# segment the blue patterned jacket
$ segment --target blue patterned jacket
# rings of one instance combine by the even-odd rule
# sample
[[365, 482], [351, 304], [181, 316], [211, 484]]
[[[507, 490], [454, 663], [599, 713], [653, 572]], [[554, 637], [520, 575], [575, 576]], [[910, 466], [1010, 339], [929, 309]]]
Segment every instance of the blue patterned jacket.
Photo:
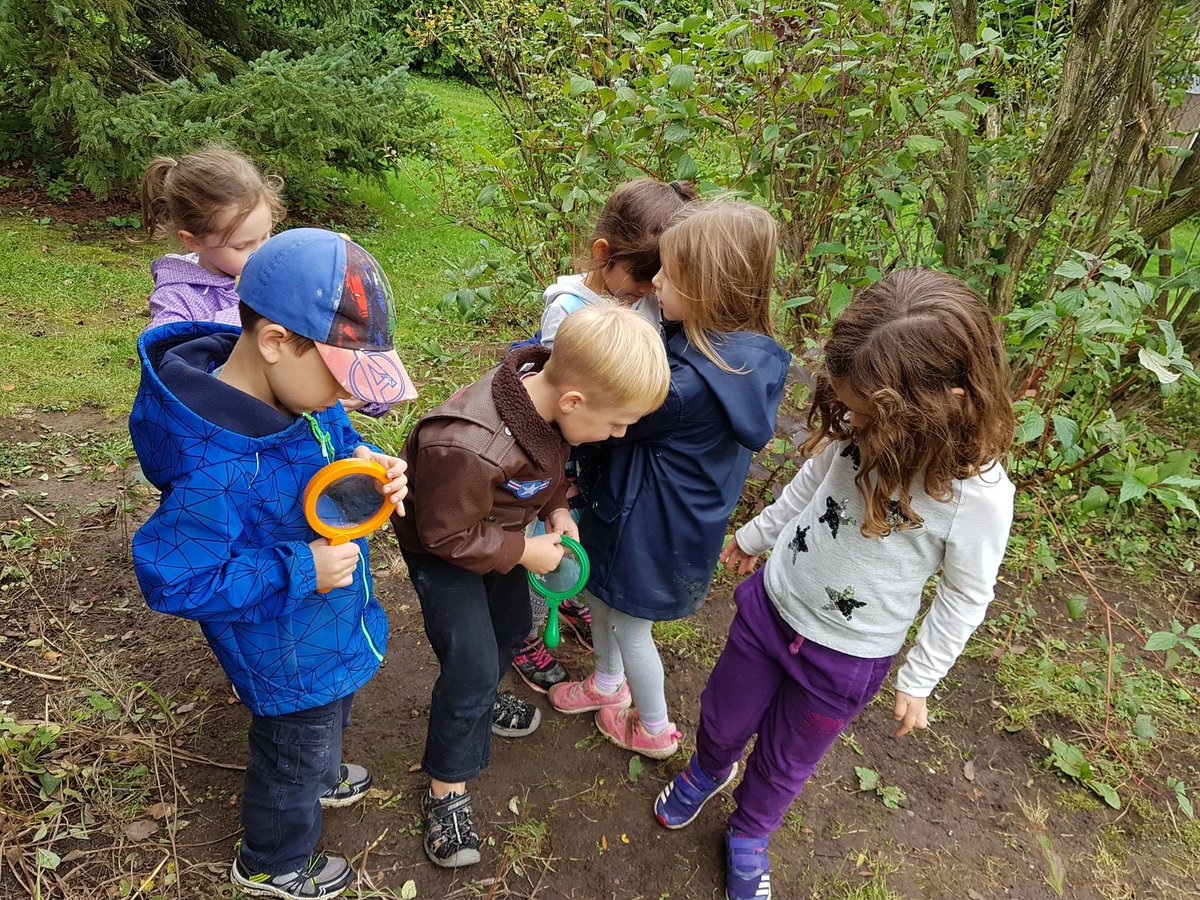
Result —
[[211, 323], [180, 322], [149, 330], [137, 342], [143, 375], [128, 426], [145, 476], [163, 492], [160, 506], [133, 537], [135, 572], [149, 605], [155, 610], [196, 620], [245, 705], [256, 715], [274, 716], [316, 707], [351, 694], [374, 676], [385, 650], [388, 628], [385, 613], [373, 595], [365, 540], [360, 540], [361, 563], [352, 585], [318, 595], [314, 562], [308, 543], [317, 538], [304, 517], [301, 498], [310, 477], [329, 461], [348, 456], [362, 441], [340, 405], [297, 420], [218, 380], [211, 372], [226, 362], [240, 331]]

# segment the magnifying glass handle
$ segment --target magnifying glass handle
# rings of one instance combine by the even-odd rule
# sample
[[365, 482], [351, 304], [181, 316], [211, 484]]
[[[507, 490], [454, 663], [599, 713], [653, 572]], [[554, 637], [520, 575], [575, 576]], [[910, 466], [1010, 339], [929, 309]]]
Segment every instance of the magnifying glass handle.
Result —
[[[326, 541], [331, 546], [335, 546], [346, 542], [346, 538], [327, 538]], [[318, 587], [317, 592], [323, 594], [327, 593], [333, 588], [327, 588], [323, 589]]]
[[556, 602], [552, 604], [548, 604], [548, 614], [543, 639], [546, 646], [551, 649], [557, 647], [560, 641], [559, 603]]

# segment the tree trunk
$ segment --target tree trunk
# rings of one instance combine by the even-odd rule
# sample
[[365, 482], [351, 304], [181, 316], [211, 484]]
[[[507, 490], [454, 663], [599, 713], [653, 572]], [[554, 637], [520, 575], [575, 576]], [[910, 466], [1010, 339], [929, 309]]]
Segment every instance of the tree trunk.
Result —
[[[1015, 289], [1030, 254], [1040, 238], [1060, 189], [1071, 175], [1091, 137], [1100, 125], [1139, 53], [1151, 39], [1165, 0], [1086, 0], [1076, 7], [1072, 30], [1064, 56], [1063, 74], [1059, 95], [1045, 141], [1032, 165], [1029, 179], [1004, 240], [1004, 273], [993, 280], [989, 299], [994, 310], [1001, 315], [1011, 308]], [[1107, 31], [1111, 37], [1102, 44]]]
[[[939, 236], [943, 244], [942, 262], [948, 267], [961, 269], [965, 263], [962, 241], [965, 226], [971, 215], [971, 206], [974, 196], [974, 181], [969, 163], [970, 134], [951, 129], [947, 133], [950, 162], [947, 184], [945, 190], [944, 214], [940, 223]], [[956, 43], [975, 45], [978, 29], [978, 16], [976, 0], [950, 0], [951, 20]], [[964, 102], [959, 109], [970, 117], [972, 110]]]

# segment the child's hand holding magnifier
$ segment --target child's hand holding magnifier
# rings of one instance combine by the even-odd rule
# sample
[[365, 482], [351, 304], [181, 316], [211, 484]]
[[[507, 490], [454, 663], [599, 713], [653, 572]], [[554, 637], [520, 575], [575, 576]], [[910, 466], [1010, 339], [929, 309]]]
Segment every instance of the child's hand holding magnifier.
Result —
[[395, 513], [403, 514], [402, 502], [407, 493], [406, 465], [402, 460], [372, 451], [366, 445], [357, 447], [352, 458], [335, 461], [321, 468], [308, 483], [303, 500], [305, 515], [310, 525], [322, 538], [309, 543], [316, 571], [317, 591], [321, 593], [352, 584], [356, 570], [360, 563], [360, 550], [353, 540], [366, 536], [380, 527]]
[[365, 445], [359, 445], [352, 454], [356, 458], [370, 460], [383, 467], [387, 474], [388, 480], [382, 488], [383, 492], [396, 507], [395, 513], [400, 516], [405, 516], [403, 501], [408, 494], [406, 472], [407, 466], [406, 462], [399, 458], [375, 452]]

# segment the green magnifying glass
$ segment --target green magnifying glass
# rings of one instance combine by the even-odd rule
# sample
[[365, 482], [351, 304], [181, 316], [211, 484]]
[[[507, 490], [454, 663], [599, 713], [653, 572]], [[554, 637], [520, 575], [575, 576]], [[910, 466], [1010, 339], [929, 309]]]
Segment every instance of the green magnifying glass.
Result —
[[580, 544], [572, 538], [563, 536], [560, 542], [565, 550], [560, 564], [553, 571], [540, 575], [531, 572], [527, 573], [530, 586], [547, 602], [548, 612], [543, 639], [546, 647], [555, 648], [560, 640], [559, 605], [565, 600], [573, 598], [583, 590], [587, 583], [590, 573], [590, 563], [586, 552]]

